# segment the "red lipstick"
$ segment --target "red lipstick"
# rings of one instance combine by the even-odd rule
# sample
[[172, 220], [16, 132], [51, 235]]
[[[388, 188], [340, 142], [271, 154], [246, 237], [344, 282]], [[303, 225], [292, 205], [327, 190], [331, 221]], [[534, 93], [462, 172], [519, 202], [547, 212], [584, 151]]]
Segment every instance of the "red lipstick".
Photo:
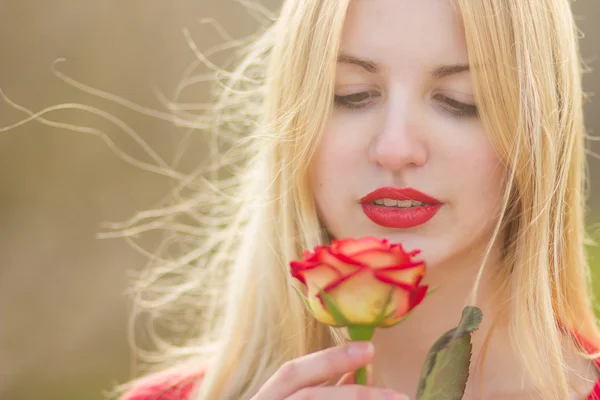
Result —
[[[423, 224], [430, 220], [439, 210], [443, 204], [440, 201], [415, 189], [409, 188], [404, 188], [382, 187], [370, 193], [361, 199], [363, 211], [370, 220], [381, 226], [391, 228], [412, 228]], [[409, 200], [412, 204], [408, 204]]]

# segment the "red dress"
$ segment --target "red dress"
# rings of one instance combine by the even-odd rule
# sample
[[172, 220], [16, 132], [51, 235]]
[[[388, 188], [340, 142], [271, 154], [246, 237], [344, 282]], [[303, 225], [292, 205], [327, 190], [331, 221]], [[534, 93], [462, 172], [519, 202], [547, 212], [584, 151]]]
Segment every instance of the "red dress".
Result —
[[[135, 387], [123, 395], [120, 400], [188, 400], [196, 384], [201, 380], [203, 373], [199, 373], [189, 377], [181, 376], [176, 376], [164, 377], [148, 384]], [[592, 392], [587, 398], [587, 400], [600, 400], [600, 380], [598, 380]], [[600, 361], [597, 361], [597, 364], [600, 368]]]
[[[599, 347], [593, 343], [592, 343], [579, 335], [575, 335], [577, 341], [578, 341], [586, 352], [591, 353], [595, 353], [599, 351]], [[600, 378], [596, 383], [592, 391], [587, 398], [587, 400], [600, 400]], [[600, 359], [595, 359], [596, 366], [600, 368]]]
[[203, 378], [204, 372], [203, 370], [188, 376], [166, 372], [150, 376], [148, 380], [138, 385], [136, 385], [122, 396], [119, 400], [188, 400], [194, 387]]
[[[155, 379], [151, 376], [149, 381], [145, 384], [138, 385], [122, 396], [120, 400], [188, 400], [195, 386], [201, 379], [205, 371], [199, 371], [195, 374], [185, 376], [183, 375], [165, 373], [155, 375]], [[598, 351], [598, 347], [578, 336], [577, 338], [586, 352], [593, 353]], [[588, 395], [587, 400], [600, 400], [600, 378], [596, 383], [591, 393]], [[596, 359], [595, 362], [600, 369], [600, 359]]]

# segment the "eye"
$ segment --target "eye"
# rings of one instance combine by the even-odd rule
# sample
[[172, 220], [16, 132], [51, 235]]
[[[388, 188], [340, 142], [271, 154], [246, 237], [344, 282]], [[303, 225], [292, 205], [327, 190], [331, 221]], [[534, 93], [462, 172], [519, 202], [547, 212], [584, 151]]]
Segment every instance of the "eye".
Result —
[[359, 92], [343, 96], [335, 95], [334, 98], [334, 102], [337, 106], [350, 109], [363, 108], [367, 106], [376, 98], [380, 96], [379, 92], [373, 91], [367, 91], [363, 92]]
[[452, 114], [458, 117], [472, 117], [470, 118], [478, 117], [479, 115], [478, 107], [473, 104], [464, 103], [451, 98], [444, 95], [434, 95], [435, 100], [439, 101], [446, 110]]

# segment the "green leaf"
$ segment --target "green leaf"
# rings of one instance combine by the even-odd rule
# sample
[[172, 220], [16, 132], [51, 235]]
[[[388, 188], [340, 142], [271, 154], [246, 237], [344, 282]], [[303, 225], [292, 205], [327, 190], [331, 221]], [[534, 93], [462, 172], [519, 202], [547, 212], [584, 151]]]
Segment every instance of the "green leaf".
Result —
[[431, 386], [432, 375], [441, 351], [447, 347], [451, 340], [456, 328], [454, 328], [444, 333], [434, 344], [433, 344], [428, 353], [422, 369], [417, 392], [417, 400], [425, 400], [427, 397], [423, 397], [428, 386]]
[[443, 348], [436, 355], [436, 359], [430, 373], [426, 378], [425, 385], [422, 390], [418, 395], [418, 400], [462, 400], [469, 374], [469, 369], [472, 346], [470, 339], [470, 333], [459, 338], [453, 339]]
[[330, 313], [336, 323], [336, 326], [347, 326], [351, 323], [347, 319], [337, 307], [330, 297], [323, 290], [319, 290], [319, 294], [325, 303], [327, 311]]
[[482, 311], [476, 307], [468, 306], [463, 310], [461, 320], [458, 326], [444, 333], [432, 346], [428, 354], [422, 370], [417, 393], [417, 400], [460, 400], [463, 396], [468, 378], [471, 354], [472, 350], [471, 335], [478, 327], [482, 319]]
[[465, 333], [469, 333], [473, 332], [477, 330], [483, 318], [482, 311], [477, 307], [472, 306], [468, 306], [463, 309], [462, 316], [461, 320], [457, 329], [457, 335], [460, 336]]

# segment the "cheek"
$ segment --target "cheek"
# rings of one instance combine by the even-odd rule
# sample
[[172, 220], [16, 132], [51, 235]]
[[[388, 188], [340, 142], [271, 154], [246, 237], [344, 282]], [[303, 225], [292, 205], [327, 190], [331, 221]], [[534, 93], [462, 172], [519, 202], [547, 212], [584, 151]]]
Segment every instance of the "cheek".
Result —
[[319, 198], [324, 186], [324, 181], [328, 181], [331, 173], [331, 168], [335, 166], [335, 153], [331, 154], [329, 149], [330, 145], [326, 137], [321, 137], [316, 149], [313, 159], [310, 166], [310, 176], [311, 188], [315, 197]]
[[487, 199], [498, 197], [503, 191], [506, 171], [498, 155], [484, 130], [478, 125], [457, 134], [451, 144], [444, 149], [446, 154], [442, 163], [449, 173], [455, 176], [449, 182], [454, 182], [459, 192], [465, 192], [465, 196], [470, 196], [473, 200], [477, 200], [476, 196]]
[[431, 149], [435, 152], [430, 160], [435, 162], [436, 180], [448, 196], [449, 212], [448, 217], [455, 226], [461, 230], [478, 230], [495, 222], [502, 203], [502, 197], [504, 193], [505, 169], [494, 147], [480, 123], [474, 122], [470, 124], [463, 123], [445, 130], [445, 136], [436, 136], [436, 141], [430, 141]]
[[327, 214], [327, 210], [322, 209], [327, 203], [326, 199], [330, 197], [330, 191], [336, 190], [335, 186], [338, 179], [336, 179], [339, 154], [328, 130], [326, 130], [318, 143], [315, 154], [310, 166], [310, 183], [312, 192], [319, 212]]
[[483, 201], [495, 203], [499, 199], [500, 195], [503, 191], [504, 185], [505, 169], [495, 152], [491, 149], [484, 149], [478, 154], [468, 161], [465, 167], [468, 171], [472, 172], [466, 175], [470, 176], [472, 189], [476, 194], [480, 196]]
[[358, 141], [359, 137], [356, 127], [349, 127], [344, 121], [336, 120], [335, 116], [328, 124], [320, 139], [310, 166], [310, 183], [317, 210], [324, 225], [331, 233], [341, 235], [337, 228], [344, 224], [347, 213], [347, 204], [341, 200], [353, 199], [356, 194], [351, 191], [357, 180], [361, 179], [361, 166], [364, 162], [365, 156], [362, 151], [363, 144]]
[[506, 178], [506, 170], [494, 149], [482, 132], [481, 134], [484, 139], [479, 140], [467, 151], [455, 153], [454, 160], [449, 161], [448, 165], [454, 166], [451, 171], [459, 177], [456, 181], [458, 207], [461, 211], [462, 218], [482, 225], [495, 224], [501, 208]]
[[358, 176], [356, 171], [365, 156], [363, 153], [363, 144], [357, 141], [359, 135], [344, 124], [340, 124], [334, 117], [334, 121], [330, 121], [318, 143], [315, 154], [310, 167], [311, 181], [313, 192], [317, 198], [322, 197], [327, 193], [334, 193], [343, 187], [347, 187], [347, 181]]
[[490, 208], [495, 210], [500, 206], [505, 185], [506, 170], [503, 164], [493, 148], [489, 145], [487, 148], [483, 149], [477, 159], [477, 165], [471, 166], [477, 173], [477, 181], [480, 187], [478, 192], [483, 200], [488, 203]]

